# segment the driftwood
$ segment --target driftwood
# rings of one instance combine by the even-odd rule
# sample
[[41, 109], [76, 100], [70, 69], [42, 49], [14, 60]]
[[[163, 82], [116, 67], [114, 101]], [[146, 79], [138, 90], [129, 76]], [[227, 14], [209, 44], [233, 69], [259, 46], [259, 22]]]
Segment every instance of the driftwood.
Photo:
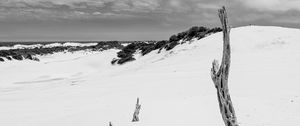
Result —
[[133, 115], [132, 123], [133, 122], [138, 122], [139, 121], [139, 117], [138, 117], [140, 109], [141, 109], [141, 105], [139, 103], [139, 98], [137, 98], [137, 101], [135, 111]]
[[231, 51], [230, 50], [230, 40], [229, 36], [230, 32], [230, 29], [228, 25], [227, 13], [225, 7], [223, 6], [218, 12], [219, 17], [222, 25], [223, 33], [223, 55], [221, 64], [220, 68], [217, 60], [214, 60], [212, 64], [211, 75], [213, 81], [217, 90], [217, 93], [220, 111], [222, 116], [222, 118], [226, 126], [238, 126], [237, 120], [232, 102], [230, 96], [228, 86], [228, 75], [229, 75]]

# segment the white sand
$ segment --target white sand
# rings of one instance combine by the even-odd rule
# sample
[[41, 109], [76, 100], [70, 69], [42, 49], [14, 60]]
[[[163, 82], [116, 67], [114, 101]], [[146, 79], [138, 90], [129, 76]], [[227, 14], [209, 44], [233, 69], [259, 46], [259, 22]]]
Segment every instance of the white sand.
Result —
[[[189, 44], [180, 45], [169, 51], [164, 51], [158, 55], [156, 50], [143, 57], [136, 55], [137, 61], [131, 62], [121, 66], [117, 65], [113, 66], [109, 63], [116, 55], [117, 50], [111, 50], [95, 53], [77, 52], [73, 54], [69, 53], [61, 53], [40, 57], [41, 62], [27, 61], [13, 61], [0, 64], [0, 124], [4, 126], [107, 126], [110, 120], [114, 126], [224, 126], [219, 110], [216, 93], [210, 74], [211, 62], [215, 59], [221, 59], [222, 51], [222, 33], [218, 33]], [[231, 33], [232, 57], [232, 63], [229, 79], [229, 88], [240, 126], [300, 126], [300, 66], [300, 30], [276, 27], [248, 26], [232, 29]], [[137, 96], [142, 104], [140, 115], [140, 122], [135, 123], [131, 122]]]

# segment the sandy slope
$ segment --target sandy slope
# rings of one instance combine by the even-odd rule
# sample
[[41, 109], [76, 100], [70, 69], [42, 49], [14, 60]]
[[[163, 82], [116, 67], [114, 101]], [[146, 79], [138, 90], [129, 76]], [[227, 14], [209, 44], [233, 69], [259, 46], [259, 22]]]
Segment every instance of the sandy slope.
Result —
[[[117, 50], [113, 50], [97, 53], [78, 52], [74, 54], [58, 54], [41, 57], [41, 62], [25, 61], [4, 62], [0, 64], [1, 75], [0, 84], [0, 116], [1, 124], [9, 126], [106, 126], [110, 120], [116, 126], [179, 126], [188, 125], [219, 126], [223, 125], [219, 111], [216, 94], [210, 75], [210, 70], [212, 59], [221, 59], [222, 33], [217, 33], [201, 40], [179, 46], [171, 51], [159, 53], [153, 52], [143, 57], [136, 56], [138, 60], [121, 66], [111, 66], [110, 61], [116, 54]], [[300, 69], [298, 65], [300, 61], [300, 30], [276, 27], [269, 27], [250, 26], [231, 29], [232, 57], [232, 66], [229, 84], [232, 97], [239, 121], [241, 126], [276, 126], [289, 125], [294, 126], [299, 125], [300, 115]], [[136, 97], [140, 97], [142, 107], [140, 115], [141, 121], [137, 123], [131, 123]]]

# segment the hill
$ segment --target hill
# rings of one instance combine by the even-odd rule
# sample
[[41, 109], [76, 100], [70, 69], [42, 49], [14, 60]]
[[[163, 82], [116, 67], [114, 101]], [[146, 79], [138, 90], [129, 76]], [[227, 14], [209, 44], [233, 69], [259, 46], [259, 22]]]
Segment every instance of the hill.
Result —
[[[219, 111], [215, 88], [210, 77], [210, 71], [212, 60], [221, 58], [222, 52], [222, 33], [216, 33], [201, 39], [191, 39], [168, 50], [154, 50], [144, 55], [139, 51], [135, 51], [132, 55], [136, 60], [122, 65], [111, 65], [111, 59], [117, 56], [118, 49], [111, 49], [100, 52], [91, 52], [81, 51], [62, 53], [64, 52], [55, 53], [51, 55], [39, 56], [40, 62], [30, 61], [31, 60], [4, 62], [0, 64], [1, 75], [0, 84], [0, 116], [1, 124], [8, 126], [65, 126], [69, 125], [76, 126], [99, 126], [107, 125], [111, 121], [114, 126], [171, 126], [194, 125], [217, 126], [223, 125]], [[232, 58], [231, 71], [229, 78], [229, 87], [239, 123], [243, 126], [272, 126], [295, 125], [299, 124], [300, 110], [300, 87], [298, 83], [300, 75], [298, 65], [300, 61], [300, 30], [280, 27], [252, 26], [233, 28], [231, 32]], [[137, 96], [142, 106], [140, 114], [140, 122], [131, 123]]]

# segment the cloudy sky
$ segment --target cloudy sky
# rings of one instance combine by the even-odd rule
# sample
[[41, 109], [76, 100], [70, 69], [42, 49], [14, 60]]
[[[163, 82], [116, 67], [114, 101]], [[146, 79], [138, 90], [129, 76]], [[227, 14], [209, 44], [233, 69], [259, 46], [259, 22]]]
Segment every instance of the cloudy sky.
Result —
[[228, 8], [230, 20], [230, 24], [234, 27], [252, 24], [259, 25], [273, 25], [289, 27], [300, 28], [300, 0], [225, 0], [211, 0], [0, 0], [0, 41], [13, 40], [157, 40], [166, 39], [171, 35], [187, 29], [192, 26], [202, 26], [215, 27], [220, 25], [216, 13], [217, 9], [222, 5], [226, 4]]

